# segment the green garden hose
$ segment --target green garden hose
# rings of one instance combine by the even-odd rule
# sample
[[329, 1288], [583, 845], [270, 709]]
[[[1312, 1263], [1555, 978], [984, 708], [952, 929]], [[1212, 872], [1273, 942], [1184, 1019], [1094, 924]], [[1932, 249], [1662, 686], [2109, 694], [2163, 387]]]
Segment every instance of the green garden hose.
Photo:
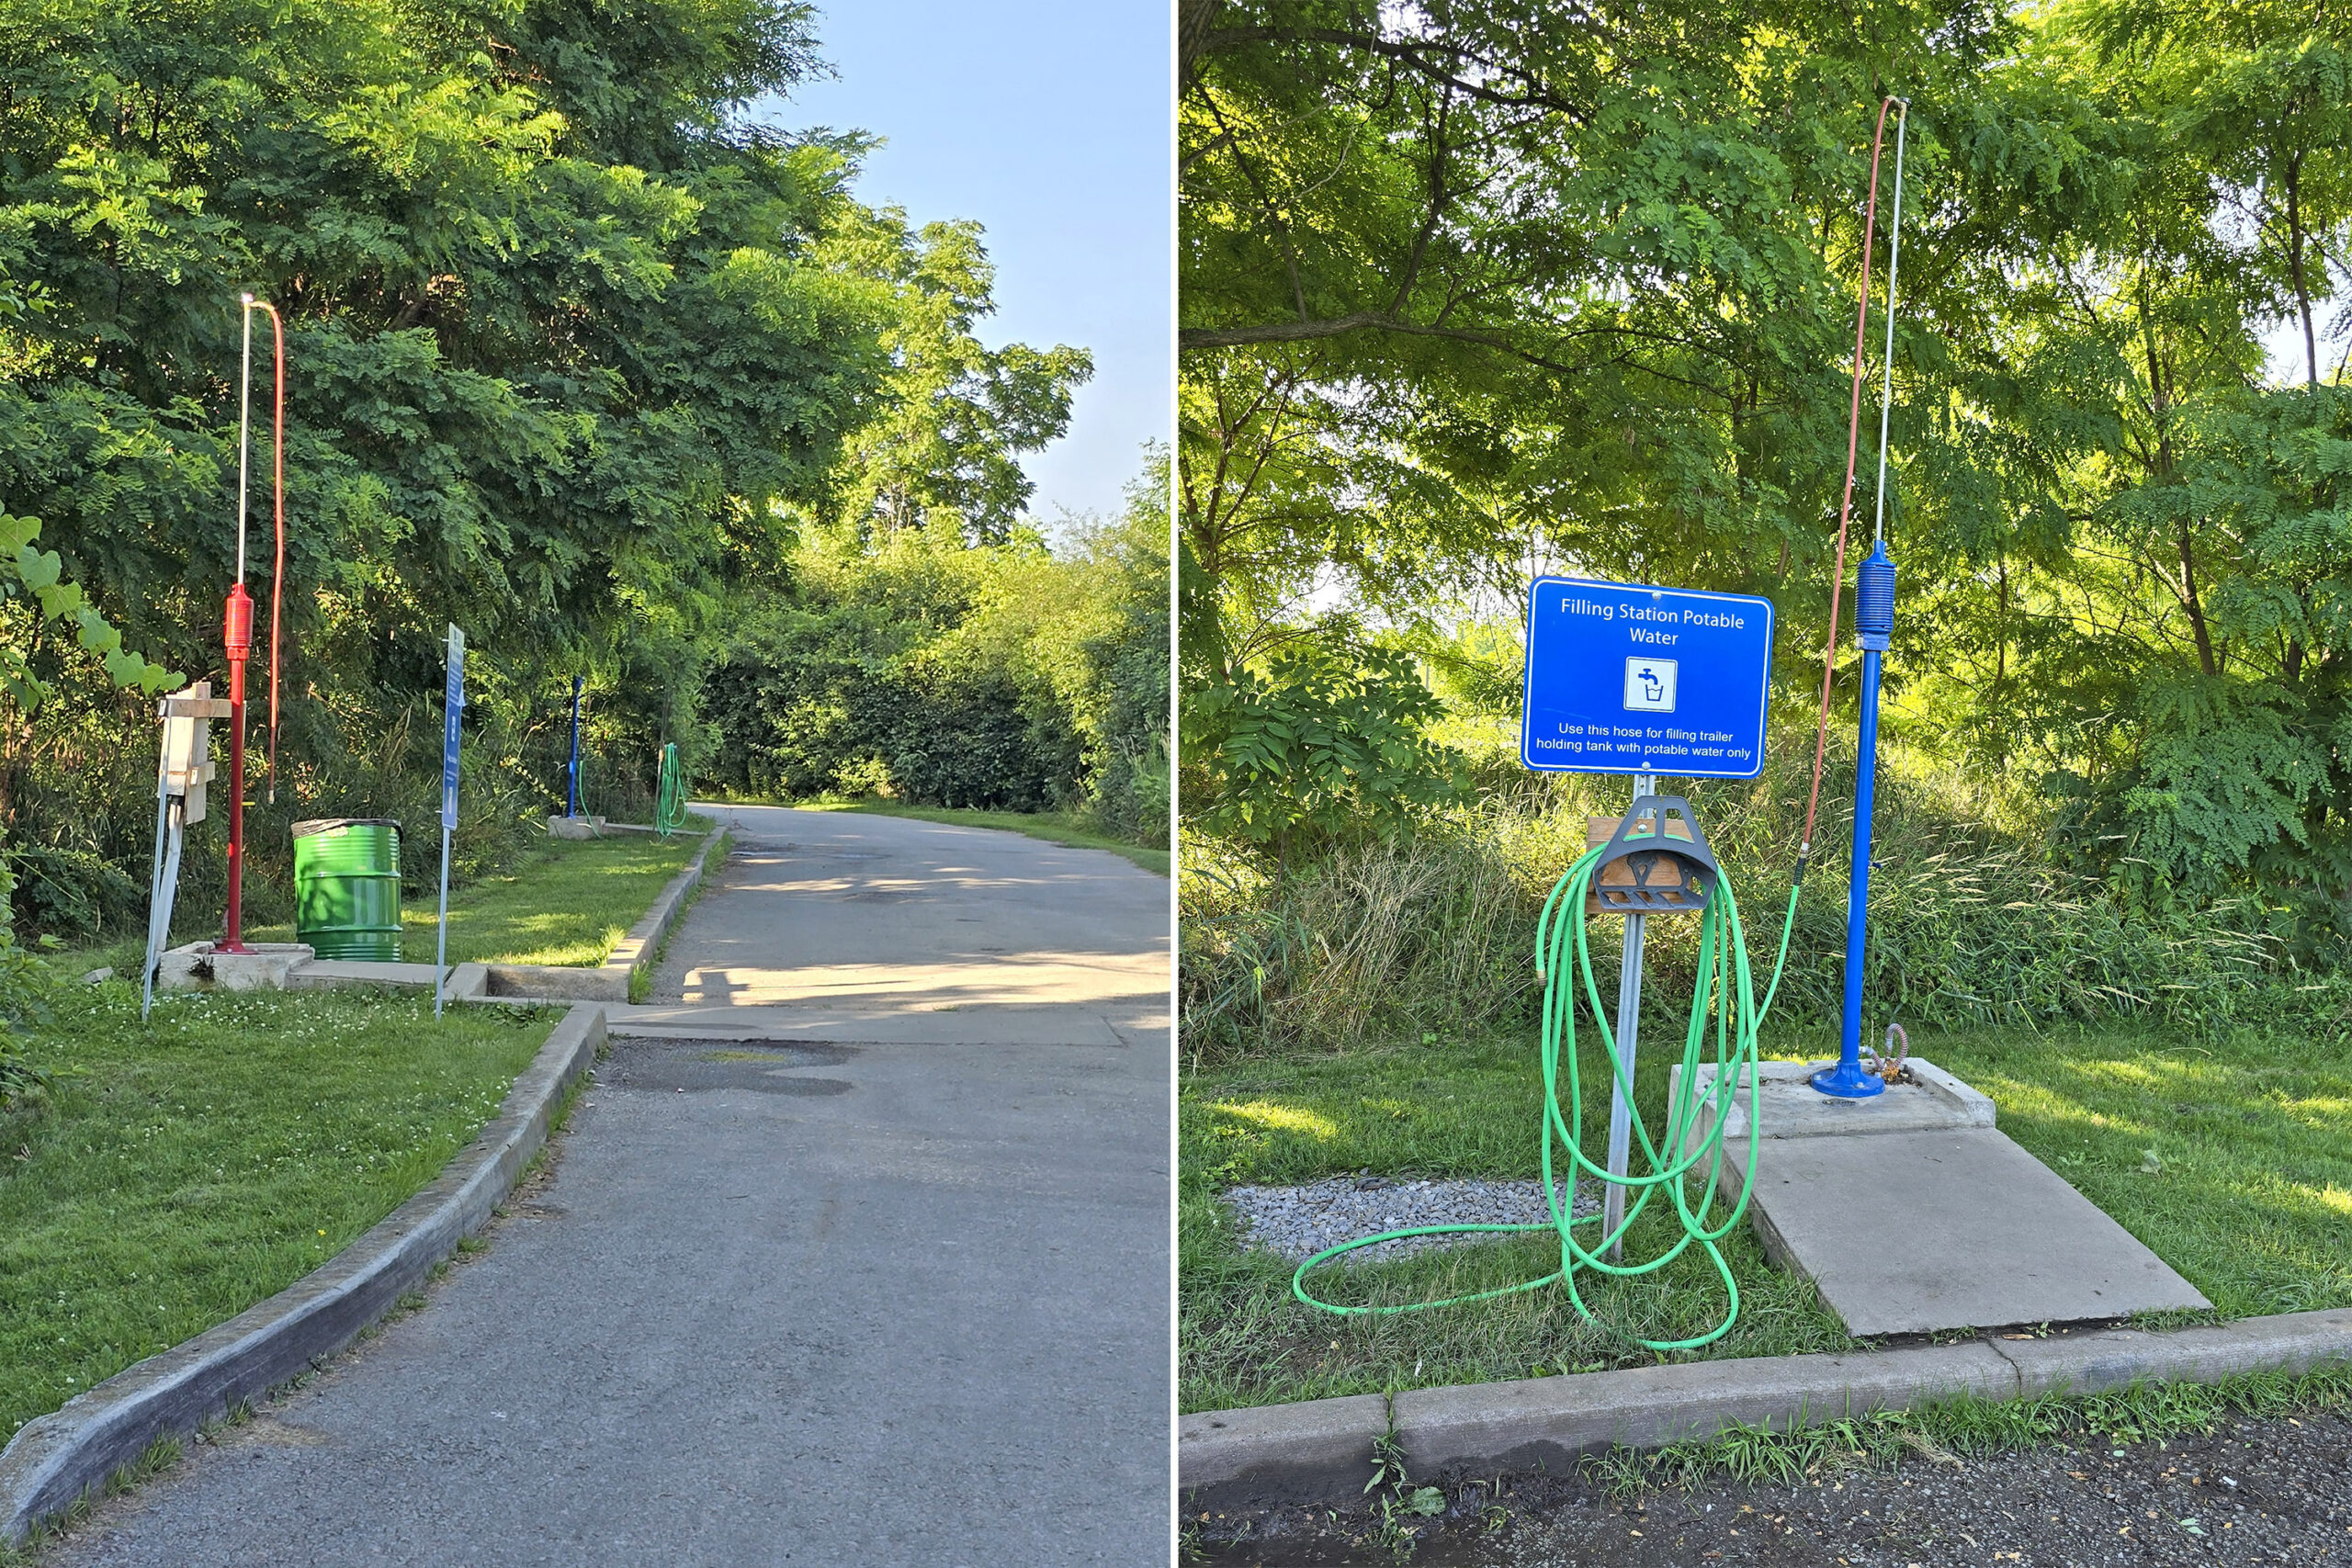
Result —
[[[1585, 852], [1555, 884], [1539, 921], [1536, 961], [1544, 983], [1541, 1060], [1544, 1091], [1541, 1169], [1550, 1224], [1430, 1225], [1383, 1232], [1325, 1249], [1304, 1262], [1294, 1274], [1293, 1293], [1306, 1305], [1340, 1315], [1388, 1315], [1470, 1303], [1563, 1282], [1579, 1315], [1597, 1322], [1577, 1287], [1578, 1269], [1622, 1277], [1645, 1275], [1666, 1266], [1695, 1241], [1706, 1251], [1728, 1293], [1728, 1308], [1718, 1325], [1695, 1338], [1638, 1342], [1654, 1350], [1691, 1349], [1709, 1344], [1730, 1331], [1739, 1312], [1737, 1286], [1718, 1245], [1744, 1215], [1754, 1179], [1758, 1134], [1755, 1093], [1758, 1032], [1776, 993], [1792, 931], [1798, 887], [1793, 885], [1773, 976], [1761, 1006], [1754, 997], [1744, 931], [1728, 878], [1720, 876], [1701, 918], [1698, 970], [1678, 1085], [1670, 1099], [1663, 1141], [1654, 1144], [1637, 1111], [1630, 1120], [1648, 1172], [1613, 1176], [1583, 1151], [1583, 1088], [1576, 1049], [1577, 1010], [1573, 975], [1579, 975], [1615, 1078], [1632, 1110], [1632, 1088], [1593, 972], [1584, 903], [1605, 845]], [[1421, 1235], [1532, 1232], [1555, 1230], [1561, 1247], [1561, 1268], [1543, 1278], [1444, 1300], [1385, 1306], [1348, 1306], [1319, 1301], [1304, 1288], [1308, 1272], [1339, 1256], [1388, 1240]], [[1619, 1229], [1585, 1247], [1573, 1230], [1601, 1216], [1576, 1218], [1555, 1180], [1555, 1148], [1564, 1148], [1574, 1171], [1635, 1190]], [[1725, 1119], [1743, 1078], [1750, 1085], [1747, 1160], [1738, 1198], [1719, 1224], [1710, 1227], [1707, 1215], [1716, 1201]], [[1681, 1239], [1646, 1262], [1611, 1263], [1605, 1258], [1661, 1190], [1669, 1195], [1681, 1225]], [[1713, 1021], [1715, 1076], [1704, 1095], [1697, 1088], [1711, 1015]], [[1685, 1179], [1703, 1163], [1705, 1179], [1695, 1208]], [[1709, 1131], [1693, 1145], [1690, 1136], [1702, 1111], [1713, 1112]], [[1564, 1111], [1560, 1098], [1560, 1066], [1566, 1056], [1568, 1102]]]
[[662, 751], [654, 823], [658, 834], [664, 837], [672, 836], [685, 824], [686, 817], [686, 790], [675, 743], [666, 743]]

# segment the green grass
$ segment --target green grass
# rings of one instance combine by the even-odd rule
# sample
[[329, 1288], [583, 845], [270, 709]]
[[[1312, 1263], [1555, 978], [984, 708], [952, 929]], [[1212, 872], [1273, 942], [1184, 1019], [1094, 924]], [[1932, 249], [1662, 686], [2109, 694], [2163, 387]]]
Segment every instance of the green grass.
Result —
[[[474, 962], [594, 967], [603, 962], [628, 930], [647, 913], [665, 885], [691, 861], [711, 824], [699, 817], [689, 829], [669, 838], [630, 832], [590, 840], [546, 840], [529, 846], [507, 870], [480, 878], [450, 894], [447, 963]], [[402, 959], [429, 965], [435, 959], [438, 908], [437, 890], [402, 904]], [[123, 974], [137, 973], [141, 944], [126, 941], [88, 955], [90, 963], [111, 963]], [[248, 941], [293, 942], [296, 934], [292, 924], [247, 928]]]
[[[532, 847], [508, 873], [484, 877], [450, 896], [448, 961], [593, 966], [602, 963], [627, 931], [646, 915], [663, 887], [693, 859], [708, 828], [706, 824], [669, 838], [634, 833], [581, 841], [550, 840]], [[403, 906], [403, 955], [411, 962], [432, 963], [435, 952], [437, 898], [429, 898]]]
[[0, 1114], [0, 1444], [30, 1419], [148, 1355], [187, 1339], [289, 1285], [345, 1246], [433, 1179], [497, 1111], [513, 1079], [543, 1043], [556, 1015], [537, 1010], [458, 1007], [436, 1022], [428, 998], [352, 993], [164, 993], [142, 1027], [136, 987], [119, 980], [68, 994], [55, 1021], [28, 1041], [28, 1055], [51, 1080], [45, 1107]]
[[2136, 1028], [2039, 1036], [1993, 1032], [1915, 1036], [1917, 1050], [1996, 1100], [2000, 1127], [2182, 1273], [2228, 1318], [2352, 1305], [2352, 1057], [2333, 1043], [2246, 1032], [2190, 1043]]
[[[1556, 1288], [1478, 1304], [1382, 1319], [1338, 1319], [1291, 1300], [1288, 1265], [1239, 1252], [1216, 1192], [1237, 1182], [1287, 1183], [1363, 1169], [1387, 1175], [1533, 1177], [1540, 1089], [1532, 1040], [1515, 1032], [1323, 1055], [1244, 1059], [1184, 1075], [1180, 1092], [1181, 1396], [1189, 1410], [1640, 1364], [1653, 1359], [1630, 1339], [1675, 1337], [1714, 1322], [1723, 1300], [1711, 1269], [1688, 1254], [1650, 1283], [1602, 1285], [1588, 1295], [1608, 1329], [1582, 1323]], [[2341, 1133], [2352, 1110], [2352, 1061], [2309, 1043], [2246, 1034], [2187, 1043], [2141, 1029], [2115, 1028], [2075, 1034], [1915, 1032], [1915, 1049], [1995, 1098], [2002, 1128], [2199, 1286], [2224, 1317], [2352, 1305], [2352, 1141]], [[1543, 1237], [1324, 1272], [1331, 1295], [1351, 1303], [1420, 1301], [1544, 1274], [1556, 1266], [1556, 1247]], [[1743, 1225], [1727, 1250], [1743, 1295], [1741, 1321], [1707, 1356], [1774, 1354], [1838, 1348], [1847, 1337], [1805, 1290], [1770, 1268]], [[1667, 1053], [1651, 1050], [1641, 1060], [1635, 1097], [1653, 1128], [1663, 1111]], [[1828, 1043], [1787, 1033], [1774, 1055], [1827, 1054]], [[1605, 1096], [1588, 1110], [1588, 1146], [1599, 1146]], [[1643, 1257], [1673, 1232], [1632, 1238]]]
[[[1695, 1337], [1721, 1320], [1726, 1300], [1713, 1266], [1695, 1247], [1657, 1273], [1632, 1280], [1578, 1283], [1599, 1321], [1585, 1322], [1556, 1286], [1469, 1305], [1392, 1316], [1343, 1318], [1304, 1307], [1290, 1295], [1291, 1264], [1240, 1249], [1216, 1192], [1235, 1183], [1287, 1184], [1362, 1170], [1395, 1175], [1528, 1179], [1537, 1175], [1540, 1090], [1532, 1047], [1513, 1036], [1442, 1040], [1330, 1055], [1249, 1060], [1184, 1075], [1179, 1093], [1180, 1396], [1187, 1411], [1649, 1364], [1661, 1359], [1635, 1341]], [[1558, 1245], [1549, 1232], [1392, 1261], [1328, 1268], [1316, 1277], [1326, 1298], [1352, 1304], [1394, 1304], [1455, 1295], [1539, 1277], [1558, 1268]], [[1741, 1292], [1740, 1320], [1707, 1356], [1784, 1354], [1835, 1348], [1850, 1343], [1808, 1287], [1771, 1269], [1744, 1223], [1723, 1245]], [[1657, 1051], [1640, 1061], [1635, 1093], [1655, 1126], [1665, 1092], [1666, 1054]], [[1654, 1257], [1680, 1232], [1672, 1218], [1650, 1214], [1628, 1236], [1629, 1258]], [[1605, 1147], [1606, 1091], [1588, 1111], [1587, 1147]], [[1595, 1048], [1585, 1069], [1607, 1082]]]
[[797, 808], [894, 816], [945, 824], [1007, 830], [1069, 847], [1103, 850], [1123, 856], [1140, 868], [1166, 877], [1170, 874], [1170, 852], [1104, 835], [1085, 817], [1073, 813], [1019, 813], [922, 807], [869, 797], [850, 801], [823, 799], [792, 802]]

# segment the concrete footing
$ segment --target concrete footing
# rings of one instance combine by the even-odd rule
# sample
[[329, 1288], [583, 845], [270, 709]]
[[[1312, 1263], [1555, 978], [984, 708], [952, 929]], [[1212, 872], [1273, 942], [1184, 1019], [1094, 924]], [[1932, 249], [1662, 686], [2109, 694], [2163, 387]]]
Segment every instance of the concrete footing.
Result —
[[292, 971], [315, 958], [312, 947], [296, 943], [259, 943], [243, 953], [220, 952], [212, 942], [198, 942], [165, 951], [159, 960], [156, 985], [162, 989], [223, 989], [235, 991], [286, 988]]

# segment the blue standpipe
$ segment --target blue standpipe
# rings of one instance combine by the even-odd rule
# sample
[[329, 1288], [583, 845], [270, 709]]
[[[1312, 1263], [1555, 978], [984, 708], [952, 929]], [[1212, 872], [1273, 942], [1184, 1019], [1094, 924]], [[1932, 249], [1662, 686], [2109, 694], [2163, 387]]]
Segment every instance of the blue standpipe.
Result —
[[570, 742], [570, 759], [568, 768], [568, 801], [566, 816], [570, 818], [579, 816], [579, 728], [582, 677], [575, 674], [572, 689]]
[[1863, 982], [1867, 935], [1866, 919], [1883, 653], [1890, 647], [1895, 569], [1881, 540], [1859, 570], [1855, 618], [1857, 640], [1862, 651], [1862, 682], [1858, 739], [1858, 765], [1844, 978], [1841, 1054], [1838, 1065], [1813, 1074], [1811, 1082], [1819, 1092], [1841, 1098], [1865, 1099], [1884, 1093], [1885, 1084], [1878, 1076], [1862, 1071], [1860, 1058]]

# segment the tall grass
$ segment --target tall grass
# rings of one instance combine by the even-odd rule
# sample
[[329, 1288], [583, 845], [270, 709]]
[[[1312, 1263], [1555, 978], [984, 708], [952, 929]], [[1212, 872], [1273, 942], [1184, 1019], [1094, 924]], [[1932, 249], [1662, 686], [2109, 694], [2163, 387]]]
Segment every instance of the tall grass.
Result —
[[[1181, 887], [1182, 1036], [1202, 1061], [1263, 1049], [1347, 1049], [1373, 1032], [1477, 1026], [1532, 1014], [1537, 989], [1532, 949], [1542, 898], [1585, 846], [1586, 818], [1622, 811], [1627, 785], [1610, 779], [1524, 776], [1508, 763], [1486, 768], [1476, 798], [1404, 839], [1342, 842], [1280, 869], [1230, 844], [1187, 840]], [[2041, 1025], [2123, 1017], [2199, 1029], [2280, 1020], [2340, 1020], [2352, 1010], [2352, 984], [2296, 969], [2267, 929], [2270, 913], [2250, 898], [2201, 908], [2132, 905], [2109, 885], [2049, 863], [2043, 819], [2011, 790], [1930, 771], [1898, 755], [1883, 767], [1876, 811], [1866, 994], [1885, 1020], [1941, 1025]], [[1704, 829], [1738, 897], [1760, 995], [1779, 943], [1805, 807], [1810, 747], [1782, 746], [1783, 761], [1757, 781], [1688, 785]], [[1799, 1022], [1829, 1019], [1840, 1006], [1853, 761], [1833, 758], [1775, 1015]], [[1697, 922], [1668, 918], [1650, 921], [1645, 967], [1660, 996], [1691, 986]], [[1619, 921], [1596, 929], [1598, 957], [1620, 939]]]

